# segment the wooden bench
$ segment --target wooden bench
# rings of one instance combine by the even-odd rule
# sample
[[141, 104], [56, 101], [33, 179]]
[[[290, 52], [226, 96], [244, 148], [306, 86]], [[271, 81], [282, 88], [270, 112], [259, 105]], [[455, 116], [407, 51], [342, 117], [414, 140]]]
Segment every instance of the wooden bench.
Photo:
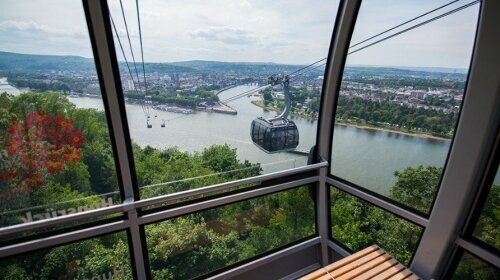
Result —
[[373, 245], [365, 249], [342, 259], [302, 277], [300, 280], [337, 280], [354, 279], [358, 280], [365, 279], [370, 279], [411, 280], [422, 279], [402, 265], [382, 249], [376, 245]]

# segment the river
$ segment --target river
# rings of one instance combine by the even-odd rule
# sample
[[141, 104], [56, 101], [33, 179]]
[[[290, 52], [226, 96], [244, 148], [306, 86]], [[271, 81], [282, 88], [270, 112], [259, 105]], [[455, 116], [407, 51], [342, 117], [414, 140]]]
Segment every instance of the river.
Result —
[[7, 78], [3, 77], [0, 77], [0, 93], [6, 92], [13, 95], [18, 95], [29, 90], [26, 89], [19, 89], [12, 86], [8, 84]]
[[[238, 159], [261, 163], [265, 173], [306, 165], [307, 157], [290, 153], [266, 154], [251, 142], [249, 133], [251, 121], [258, 116], [270, 117], [276, 115], [272, 112], [268, 112], [250, 103], [257, 97], [243, 97], [229, 104], [239, 112], [236, 116], [217, 113], [199, 112], [188, 115], [152, 110], [151, 115], [152, 128], [147, 128], [145, 116], [141, 106], [127, 103], [126, 107], [131, 137], [134, 142], [142, 146], [149, 145], [156, 148], [177, 147], [181, 150], [191, 152], [202, 151], [205, 147], [215, 144], [227, 144], [237, 149]], [[395, 183], [394, 171], [410, 166], [428, 165], [443, 166], [449, 149], [450, 141], [430, 139], [382, 131], [376, 131], [340, 125], [335, 125], [332, 149], [332, 172], [337, 176], [385, 195]], [[291, 117], [299, 129], [300, 138], [299, 149], [309, 150], [316, 140], [317, 121]], [[89, 108], [104, 109], [101, 99], [86, 97], [72, 98], [68, 99], [81, 108]], [[221, 100], [253, 88], [255, 86], [240, 86], [223, 91], [219, 96]], [[160, 128], [161, 120], [166, 120], [166, 128]]]
[[[238, 115], [228, 115], [216, 113], [198, 112], [191, 115], [185, 115], [160, 111], [151, 111], [153, 128], [146, 128], [146, 118], [140, 105], [126, 104], [131, 137], [139, 145], [150, 145], [157, 148], [177, 146], [181, 150], [193, 152], [202, 150], [209, 145], [226, 143], [237, 149], [238, 157], [242, 160], [261, 163], [265, 173], [305, 165], [307, 160], [305, 156], [287, 153], [267, 154], [251, 143], [249, 132], [251, 122], [256, 116], [273, 117], [274, 112], [268, 112], [250, 103], [256, 97], [243, 97], [229, 104], [238, 111]], [[332, 148], [332, 170], [335, 175], [385, 195], [395, 182], [394, 171], [410, 166], [428, 165], [443, 166], [449, 147], [449, 141], [429, 139], [381, 131], [368, 130], [336, 124]], [[299, 149], [309, 150], [316, 140], [317, 121], [300, 118], [292, 118], [299, 129], [300, 138]], [[84, 98], [69, 98], [79, 107], [104, 108], [100, 99]], [[221, 100], [253, 88], [249, 86], [240, 86], [223, 92], [219, 96]], [[162, 118], [166, 120], [166, 128], [160, 128]], [[155, 112], [158, 117], [154, 117]]]

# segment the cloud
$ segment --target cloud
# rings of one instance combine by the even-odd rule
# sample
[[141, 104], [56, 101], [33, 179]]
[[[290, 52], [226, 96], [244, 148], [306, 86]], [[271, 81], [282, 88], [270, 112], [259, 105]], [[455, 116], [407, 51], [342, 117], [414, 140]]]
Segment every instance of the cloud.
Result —
[[[228, 0], [194, 1], [149, 0], [140, 2], [142, 36], [146, 61], [176, 61], [197, 59], [229, 61], [270, 61], [282, 63], [306, 64], [327, 56], [339, 0], [292, 1], [286, 0]], [[92, 55], [84, 13], [79, 1], [56, 0], [40, 1], [16, 0], [0, 7], [0, 49], [17, 52], [55, 54]], [[349, 57], [356, 64], [435, 66], [468, 66], [470, 59], [470, 52], [473, 45], [479, 5], [432, 23], [425, 28], [419, 28]], [[352, 43], [361, 40], [433, 8], [445, 0], [417, 1], [372, 0], [363, 2], [353, 35]], [[127, 0], [124, 6], [133, 49], [140, 51], [135, 2]], [[129, 48], [119, 1], [109, 0], [108, 3], [125, 50], [129, 55]], [[401, 51], [404, 44], [406, 51]]]
[[0, 22], [0, 38], [2, 39], [1, 50], [23, 53], [44, 54], [71, 55], [92, 56], [92, 51], [87, 33], [76, 28], [72, 29], [65, 27], [64, 29], [60, 28], [55, 28], [51, 26], [31, 21], [22, 21], [6, 20]]
[[240, 3], [239, 1], [239, 5], [241, 8], [248, 9], [252, 9], [252, 5], [247, 1], [241, 1]]
[[211, 27], [207, 29], [190, 32], [189, 35], [193, 38], [205, 39], [205, 40], [222, 42], [223, 43], [233, 45], [247, 45], [254, 44], [257, 39], [250, 31], [237, 27], [226, 26], [224, 27]]
[[34, 33], [36, 34], [43, 33], [49, 34], [55, 36], [85, 37], [87, 33], [77, 30], [69, 30], [59, 29], [53, 28], [43, 24], [39, 24], [35, 22], [31, 21], [18, 21], [8, 20], [0, 22], [0, 30], [3, 31], [17, 32]]

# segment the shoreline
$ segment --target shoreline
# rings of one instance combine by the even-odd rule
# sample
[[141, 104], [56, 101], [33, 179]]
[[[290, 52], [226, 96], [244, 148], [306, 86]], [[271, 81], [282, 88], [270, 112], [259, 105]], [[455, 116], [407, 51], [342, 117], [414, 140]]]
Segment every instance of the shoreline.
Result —
[[[340, 125], [348, 127], [352, 127], [360, 129], [375, 131], [379, 131], [383, 132], [392, 133], [408, 136], [415, 137], [432, 140], [443, 141], [451, 141], [451, 139], [447, 138], [424, 133], [412, 133], [403, 131], [393, 130], [385, 128], [369, 126], [360, 124], [355, 124], [344, 122], [335, 121], [335, 125]], [[251, 104], [260, 108], [270, 111], [277, 112], [273, 107], [273, 109], [261, 106], [252, 101]], [[303, 116], [290, 113], [294, 117], [298, 117], [310, 120], [317, 120], [316, 118], [308, 117]], [[96, 98], [100, 98], [99, 96], [89, 95], [84, 95], [81, 97]], [[126, 100], [126, 103], [137, 105], [134, 101]]]
[[349, 123], [341, 122], [337, 122], [334, 124], [349, 127], [354, 127], [360, 129], [376, 131], [380, 131], [390, 133], [400, 134], [402, 135], [421, 138], [436, 140], [443, 141], [451, 141], [451, 139], [432, 135], [423, 133], [413, 133], [395, 130], [392, 130], [384, 128], [367, 126]]
[[[280, 112], [273, 108], [266, 107], [255, 102], [259, 100], [254, 100], [250, 103], [256, 106], [265, 110], [273, 112], [280, 113]], [[303, 118], [309, 120], [317, 120], [317, 118], [305, 115], [302, 115], [294, 113], [291, 110], [290, 115], [290, 116], [300, 118], [298, 117]]]
[[[392, 133], [408, 136], [421, 138], [440, 141], [450, 141], [452, 139], [433, 135], [425, 133], [414, 133], [397, 130], [394, 130], [386, 128], [371, 126], [359, 124], [347, 123], [349, 122], [336, 121], [334, 125], [339, 125], [348, 127], [352, 127], [360, 129], [375, 131], [379, 131], [383, 132]], [[252, 101], [251, 103], [256, 106], [263, 109], [270, 111], [277, 112], [275, 109], [269, 108]], [[302, 116], [291, 113], [289, 114], [294, 117], [298, 117], [311, 120], [318, 120], [315, 118]]]

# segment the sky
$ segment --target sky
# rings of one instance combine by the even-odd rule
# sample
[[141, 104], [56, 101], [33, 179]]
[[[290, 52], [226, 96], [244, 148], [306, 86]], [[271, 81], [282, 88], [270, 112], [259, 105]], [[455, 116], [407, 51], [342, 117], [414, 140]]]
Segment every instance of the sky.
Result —
[[[209, 60], [235, 62], [270, 62], [292, 64], [307, 64], [327, 56], [339, 0], [304, 0], [300, 1], [278, 0], [175, 0], [139, 0], [145, 62], [170, 62], [192, 60]], [[80, 0], [0, 0], [0, 51], [37, 54], [92, 56], [82, 5]], [[477, 21], [479, 5], [470, 8], [411, 31], [349, 56], [347, 64], [465, 68], [469, 66]], [[363, 0], [351, 42], [354, 43], [448, 2], [451, 0]], [[136, 60], [141, 56], [137, 24], [135, 0], [122, 0]], [[109, 7], [129, 60], [130, 56], [119, 0], [108, 0]], [[461, 0], [445, 10], [451, 9], [472, 1]], [[123, 59], [120, 50], [117, 49], [119, 60]]]

